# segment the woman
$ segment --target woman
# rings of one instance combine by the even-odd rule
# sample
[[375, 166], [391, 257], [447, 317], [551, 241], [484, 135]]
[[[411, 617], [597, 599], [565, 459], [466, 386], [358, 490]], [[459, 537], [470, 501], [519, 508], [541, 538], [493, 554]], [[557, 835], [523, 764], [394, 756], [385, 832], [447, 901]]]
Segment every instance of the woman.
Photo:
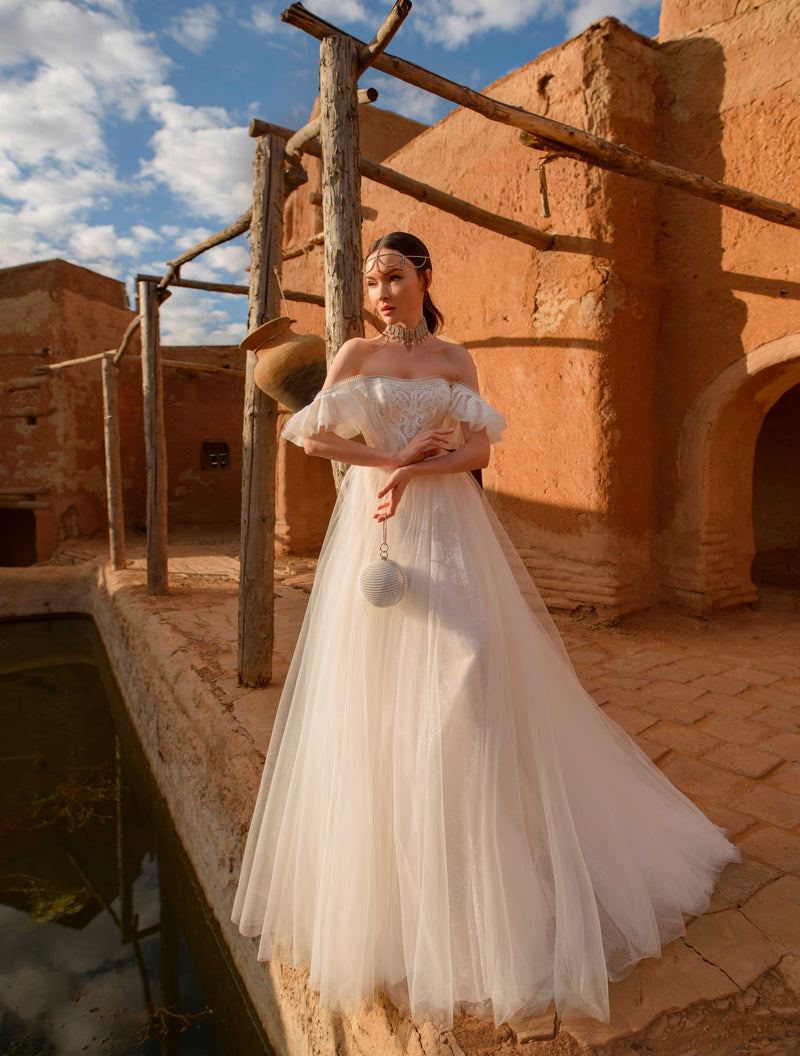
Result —
[[[506, 421], [479, 396], [475, 366], [465, 349], [435, 336], [442, 319], [430, 297], [431, 265], [427, 248], [411, 234], [392, 232], [371, 245], [364, 266], [369, 300], [388, 325], [384, 335], [343, 344], [315, 401], [291, 418], [283, 434], [310, 454], [349, 463], [320, 556], [316, 579], [277, 714], [232, 916], [244, 934], [261, 936], [258, 957], [306, 967], [323, 1004], [348, 1014], [371, 1004], [375, 987], [411, 1014], [450, 1028], [455, 1010], [493, 1018], [496, 1024], [541, 1012], [554, 1000], [558, 1016], [609, 1019], [608, 979], [622, 979], [639, 960], [685, 932], [685, 919], [706, 909], [719, 871], [741, 854], [582, 690], [555, 627], [503, 529], [468, 471], [485, 465]], [[409, 591], [391, 608], [374, 608], [358, 594], [359, 572], [377, 553], [380, 522], [388, 522], [391, 557], [408, 573]]]

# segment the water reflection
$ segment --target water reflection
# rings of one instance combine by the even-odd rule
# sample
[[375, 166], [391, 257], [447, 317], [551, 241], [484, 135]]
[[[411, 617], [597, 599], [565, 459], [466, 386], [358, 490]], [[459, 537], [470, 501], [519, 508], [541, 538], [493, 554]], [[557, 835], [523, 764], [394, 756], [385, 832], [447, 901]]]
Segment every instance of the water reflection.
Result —
[[272, 1052], [234, 972], [226, 961], [213, 918], [203, 900], [127, 721], [119, 694], [92, 621], [78, 618], [0, 623], [0, 711], [3, 734], [0, 756], [0, 1053], [70, 1056], [78, 1053], [207, 1056]]

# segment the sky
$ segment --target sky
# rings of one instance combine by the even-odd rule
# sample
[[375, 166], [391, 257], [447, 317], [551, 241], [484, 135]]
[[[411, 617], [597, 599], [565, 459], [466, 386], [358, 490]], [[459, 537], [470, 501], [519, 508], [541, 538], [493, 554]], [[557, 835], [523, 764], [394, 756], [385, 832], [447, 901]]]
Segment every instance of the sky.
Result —
[[[167, 261], [241, 215], [250, 205], [253, 144], [246, 131], [252, 116], [297, 129], [306, 122], [318, 90], [318, 41], [279, 21], [288, 0], [208, 0], [201, 2], [138, 0], [0, 0], [0, 268], [58, 257], [126, 282], [130, 296], [136, 273], [164, 274]], [[417, 0], [388, 51], [478, 90], [578, 33], [600, 16], [613, 15], [648, 37], [657, 33], [660, 0]], [[242, 340], [247, 298], [177, 290], [161, 309], [162, 341], [171, 344], [232, 344]], [[380, 73], [367, 71], [359, 85], [379, 89], [377, 105], [431, 125], [451, 110], [451, 104]], [[370, 40], [390, 9], [392, 0], [306, 0], [305, 7], [363, 40]], [[181, 270], [183, 278], [246, 284], [250, 245], [244, 236], [210, 251]]]

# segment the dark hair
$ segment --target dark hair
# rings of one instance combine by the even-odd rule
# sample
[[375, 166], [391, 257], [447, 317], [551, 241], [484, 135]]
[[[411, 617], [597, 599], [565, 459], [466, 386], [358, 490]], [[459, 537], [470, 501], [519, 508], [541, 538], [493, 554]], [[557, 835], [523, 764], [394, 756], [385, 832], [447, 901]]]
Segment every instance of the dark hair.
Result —
[[[395, 250], [404, 255], [411, 265], [421, 274], [432, 268], [429, 251], [422, 241], [415, 236], [406, 232], [395, 231], [387, 233], [372, 243], [367, 252], [365, 260], [371, 255], [383, 248]], [[444, 325], [444, 318], [441, 312], [433, 302], [427, 287], [423, 299], [423, 314], [429, 330], [432, 334]]]

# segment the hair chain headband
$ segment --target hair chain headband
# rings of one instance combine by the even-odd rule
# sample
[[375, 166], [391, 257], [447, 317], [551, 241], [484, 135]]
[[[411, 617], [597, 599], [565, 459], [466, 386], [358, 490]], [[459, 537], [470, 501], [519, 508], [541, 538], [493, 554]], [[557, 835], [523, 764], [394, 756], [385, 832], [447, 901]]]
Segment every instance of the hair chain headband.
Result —
[[[362, 271], [366, 275], [378, 265], [387, 271], [394, 269], [405, 270], [406, 264], [410, 263], [417, 271], [425, 267], [428, 258], [423, 255], [407, 255], [394, 250], [379, 250], [366, 258]], [[367, 268], [367, 262], [371, 260], [372, 264]]]

